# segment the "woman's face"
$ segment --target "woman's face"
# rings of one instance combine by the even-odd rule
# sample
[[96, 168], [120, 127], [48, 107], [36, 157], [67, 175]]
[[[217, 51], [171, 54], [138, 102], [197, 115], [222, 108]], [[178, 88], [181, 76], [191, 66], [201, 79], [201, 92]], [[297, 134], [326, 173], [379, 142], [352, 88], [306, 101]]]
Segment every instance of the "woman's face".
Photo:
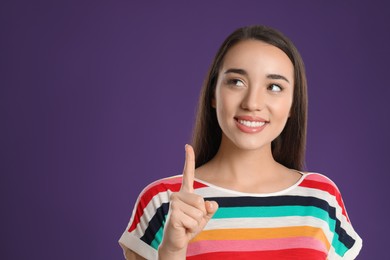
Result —
[[294, 74], [293, 64], [284, 52], [274, 46], [258, 40], [244, 40], [234, 46], [226, 53], [220, 70], [212, 105], [216, 110], [218, 122], [222, 130], [222, 142], [226, 142], [242, 149], [259, 149], [269, 145], [281, 133], [289, 116], [293, 98]]

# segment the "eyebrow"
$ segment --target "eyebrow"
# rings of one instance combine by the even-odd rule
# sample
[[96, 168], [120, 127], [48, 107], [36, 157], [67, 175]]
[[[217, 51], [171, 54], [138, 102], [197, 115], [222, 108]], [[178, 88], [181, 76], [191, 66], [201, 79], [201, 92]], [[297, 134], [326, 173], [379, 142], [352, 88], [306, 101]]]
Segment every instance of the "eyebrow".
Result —
[[[225, 71], [224, 74], [233, 73], [239, 74], [245, 76], [249, 75], [248, 74], [245, 70], [242, 69], [232, 68]], [[289, 83], [290, 83], [288, 79], [284, 76], [279, 74], [267, 74], [267, 76], [266, 76], [268, 79], [283, 80]]]
[[268, 74], [267, 77], [268, 78], [270, 79], [283, 80], [289, 83], [290, 83], [289, 80], [285, 77], [281, 75], [277, 74]]
[[223, 73], [225, 74], [232, 73], [240, 74], [245, 76], [249, 74], [244, 70], [242, 69], [232, 68], [227, 70]]

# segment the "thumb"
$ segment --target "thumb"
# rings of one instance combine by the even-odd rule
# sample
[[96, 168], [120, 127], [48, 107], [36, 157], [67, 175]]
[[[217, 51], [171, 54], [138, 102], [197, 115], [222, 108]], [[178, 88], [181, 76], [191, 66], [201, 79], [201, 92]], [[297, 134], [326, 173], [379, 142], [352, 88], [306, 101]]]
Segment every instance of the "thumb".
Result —
[[217, 210], [218, 208], [218, 203], [214, 201], [205, 201], [205, 208], [207, 212], [207, 213], [202, 220], [202, 222], [200, 225], [200, 230], [203, 230], [207, 224], [213, 216]]
[[212, 218], [212, 217], [218, 209], [219, 206], [217, 202], [215, 201], [205, 201], [205, 207], [207, 212], [207, 216], [208, 220]]

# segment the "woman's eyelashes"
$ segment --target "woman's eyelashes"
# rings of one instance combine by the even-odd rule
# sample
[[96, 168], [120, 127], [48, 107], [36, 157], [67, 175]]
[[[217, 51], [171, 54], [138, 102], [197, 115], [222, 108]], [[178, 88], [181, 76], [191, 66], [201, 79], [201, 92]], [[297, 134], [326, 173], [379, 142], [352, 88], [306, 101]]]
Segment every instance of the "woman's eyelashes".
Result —
[[233, 79], [228, 79], [227, 81], [227, 85], [235, 87], [244, 87], [245, 85], [245, 84], [242, 80], [235, 78], [231, 78]]
[[[233, 87], [245, 87], [246, 85], [243, 80], [237, 79], [228, 79], [227, 81], [227, 85]], [[283, 91], [283, 87], [279, 84], [272, 83], [268, 85], [267, 88], [269, 91], [277, 93], [277, 92], [281, 92]]]
[[[249, 86], [245, 81], [245, 80], [238, 78], [227, 78], [225, 82], [229, 87], [236, 88], [240, 88]], [[278, 93], [283, 91], [284, 89], [284, 88], [281, 84], [277, 83], [265, 83], [267, 84], [263, 86], [267, 88], [267, 90], [268, 90], [273, 93]]]
[[281, 92], [283, 89], [283, 87], [277, 84], [271, 83], [273, 84], [269, 84], [268, 89], [272, 92], [276, 92], [274, 93]]

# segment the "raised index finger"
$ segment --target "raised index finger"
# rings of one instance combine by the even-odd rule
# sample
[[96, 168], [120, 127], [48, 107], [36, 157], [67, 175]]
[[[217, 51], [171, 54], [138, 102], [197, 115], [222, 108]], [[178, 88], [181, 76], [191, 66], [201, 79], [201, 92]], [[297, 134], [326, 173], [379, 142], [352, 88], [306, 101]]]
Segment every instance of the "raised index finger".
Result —
[[191, 145], [186, 145], [185, 148], [186, 154], [185, 159], [185, 163], [183, 171], [182, 182], [181, 190], [192, 193], [195, 190], [193, 189], [195, 170], [195, 158], [194, 151]]

